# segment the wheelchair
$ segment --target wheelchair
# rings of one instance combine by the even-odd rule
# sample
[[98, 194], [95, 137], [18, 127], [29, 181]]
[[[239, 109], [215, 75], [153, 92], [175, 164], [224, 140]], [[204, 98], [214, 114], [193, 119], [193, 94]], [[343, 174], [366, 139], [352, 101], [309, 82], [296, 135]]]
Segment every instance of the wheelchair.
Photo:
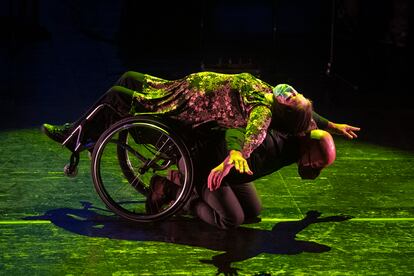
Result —
[[[89, 119], [103, 108], [113, 108], [106, 105], [100, 105], [87, 116], [85, 121], [79, 125], [63, 143], [63, 145], [76, 138], [76, 145], [70, 159], [70, 163], [65, 166], [64, 171], [67, 176], [75, 176], [77, 172], [77, 166], [79, 162], [79, 153], [85, 149], [92, 151], [91, 164], [91, 173], [93, 184], [98, 195], [108, 208], [116, 214], [126, 219], [138, 222], [151, 222], [165, 219], [172, 216], [181, 210], [188, 199], [193, 190], [193, 164], [191, 148], [187, 146], [188, 142], [184, 138], [179, 128], [172, 128], [166, 119], [155, 115], [145, 114], [140, 114], [122, 119], [112, 125], [104, 131], [96, 143], [82, 143], [82, 129]], [[148, 198], [151, 193], [151, 179], [155, 176], [166, 177], [179, 186], [175, 200], [161, 206], [155, 211], [149, 211], [146, 207]]]

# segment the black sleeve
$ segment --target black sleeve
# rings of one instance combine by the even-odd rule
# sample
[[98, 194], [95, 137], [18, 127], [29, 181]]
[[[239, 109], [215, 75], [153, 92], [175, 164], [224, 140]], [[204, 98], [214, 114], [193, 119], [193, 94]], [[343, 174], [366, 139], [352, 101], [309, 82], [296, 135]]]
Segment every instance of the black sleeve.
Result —
[[227, 148], [228, 151], [233, 150], [242, 151], [244, 143], [245, 135], [245, 129], [241, 128], [235, 128], [231, 129], [227, 129], [225, 133], [225, 137]]
[[329, 120], [328, 120], [320, 115], [313, 111], [313, 115], [312, 116], [317, 125], [319, 129], [325, 130], [328, 126]]

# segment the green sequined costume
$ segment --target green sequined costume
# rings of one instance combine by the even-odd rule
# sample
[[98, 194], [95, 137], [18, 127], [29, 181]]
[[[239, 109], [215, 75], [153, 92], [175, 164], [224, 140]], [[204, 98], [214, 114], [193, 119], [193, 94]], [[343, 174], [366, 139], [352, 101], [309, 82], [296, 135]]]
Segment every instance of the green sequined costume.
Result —
[[192, 74], [178, 80], [166, 80], [148, 75], [141, 75], [142, 89], [134, 92], [131, 113], [142, 113], [165, 114], [192, 126], [211, 121], [215, 121], [221, 126], [227, 128], [244, 128], [246, 132], [242, 152], [245, 158], [249, 157], [252, 151], [262, 143], [272, 119], [271, 103], [264, 96], [272, 92], [273, 87], [248, 73], [234, 74], [224, 74], [209, 72], [201, 72]]

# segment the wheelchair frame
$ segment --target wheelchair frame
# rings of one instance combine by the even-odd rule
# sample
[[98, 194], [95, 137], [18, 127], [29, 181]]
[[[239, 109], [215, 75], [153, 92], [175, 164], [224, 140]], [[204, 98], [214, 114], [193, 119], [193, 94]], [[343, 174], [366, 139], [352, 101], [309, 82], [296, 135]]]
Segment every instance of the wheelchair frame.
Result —
[[[109, 104], [101, 104], [94, 109], [72, 132], [62, 144], [65, 146], [76, 137], [76, 143], [69, 162], [64, 169], [66, 175], [72, 177], [76, 175], [80, 152], [86, 149], [93, 150], [91, 164], [91, 173], [94, 186], [99, 196], [109, 209], [126, 219], [141, 222], [148, 222], [165, 219], [179, 212], [188, 199], [193, 189], [193, 165], [190, 151], [181, 135], [171, 127], [153, 114], [144, 113], [122, 119], [112, 125], [104, 131], [96, 143], [82, 145], [84, 126], [100, 111], [105, 108], [109, 108], [122, 118], [121, 114]], [[173, 168], [182, 175], [176, 199], [161, 207], [155, 212], [149, 212], [147, 206], [153, 192], [151, 180], [146, 182], [139, 177], [147, 173], [162, 174], [166, 175], [166, 171]], [[163, 144], [139, 137], [138, 132], [148, 133], [154, 136], [160, 135], [159, 140], [165, 139]], [[113, 163], [111, 153], [116, 150], [118, 169]], [[117, 172], [110, 174], [103, 170], [113, 171], [114, 167]], [[119, 177], [113, 184], [110, 179]], [[128, 158], [134, 158], [134, 165]], [[104, 154], [107, 149], [109, 157]]]

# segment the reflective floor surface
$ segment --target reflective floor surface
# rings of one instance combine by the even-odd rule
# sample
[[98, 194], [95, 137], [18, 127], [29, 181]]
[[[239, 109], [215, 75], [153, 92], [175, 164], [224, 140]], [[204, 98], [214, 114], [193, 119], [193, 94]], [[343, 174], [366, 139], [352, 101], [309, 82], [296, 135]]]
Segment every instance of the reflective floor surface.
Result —
[[89, 161], [86, 154], [82, 155], [79, 176], [72, 179], [64, 176], [62, 170], [69, 157], [68, 152], [42, 135], [38, 129], [19, 129], [0, 132], [0, 275], [217, 275], [330, 275], [408, 275], [414, 271], [414, 234], [413, 230], [414, 218], [413, 190], [414, 178], [414, 154], [408, 151], [357, 140], [351, 141], [336, 139], [338, 160], [314, 181], [304, 181], [298, 177], [295, 164], [255, 182], [263, 203], [262, 221], [229, 231], [218, 230], [192, 218], [174, 218], [168, 221], [150, 224], [129, 223], [116, 217], [104, 207], [94, 190], [90, 176]]

